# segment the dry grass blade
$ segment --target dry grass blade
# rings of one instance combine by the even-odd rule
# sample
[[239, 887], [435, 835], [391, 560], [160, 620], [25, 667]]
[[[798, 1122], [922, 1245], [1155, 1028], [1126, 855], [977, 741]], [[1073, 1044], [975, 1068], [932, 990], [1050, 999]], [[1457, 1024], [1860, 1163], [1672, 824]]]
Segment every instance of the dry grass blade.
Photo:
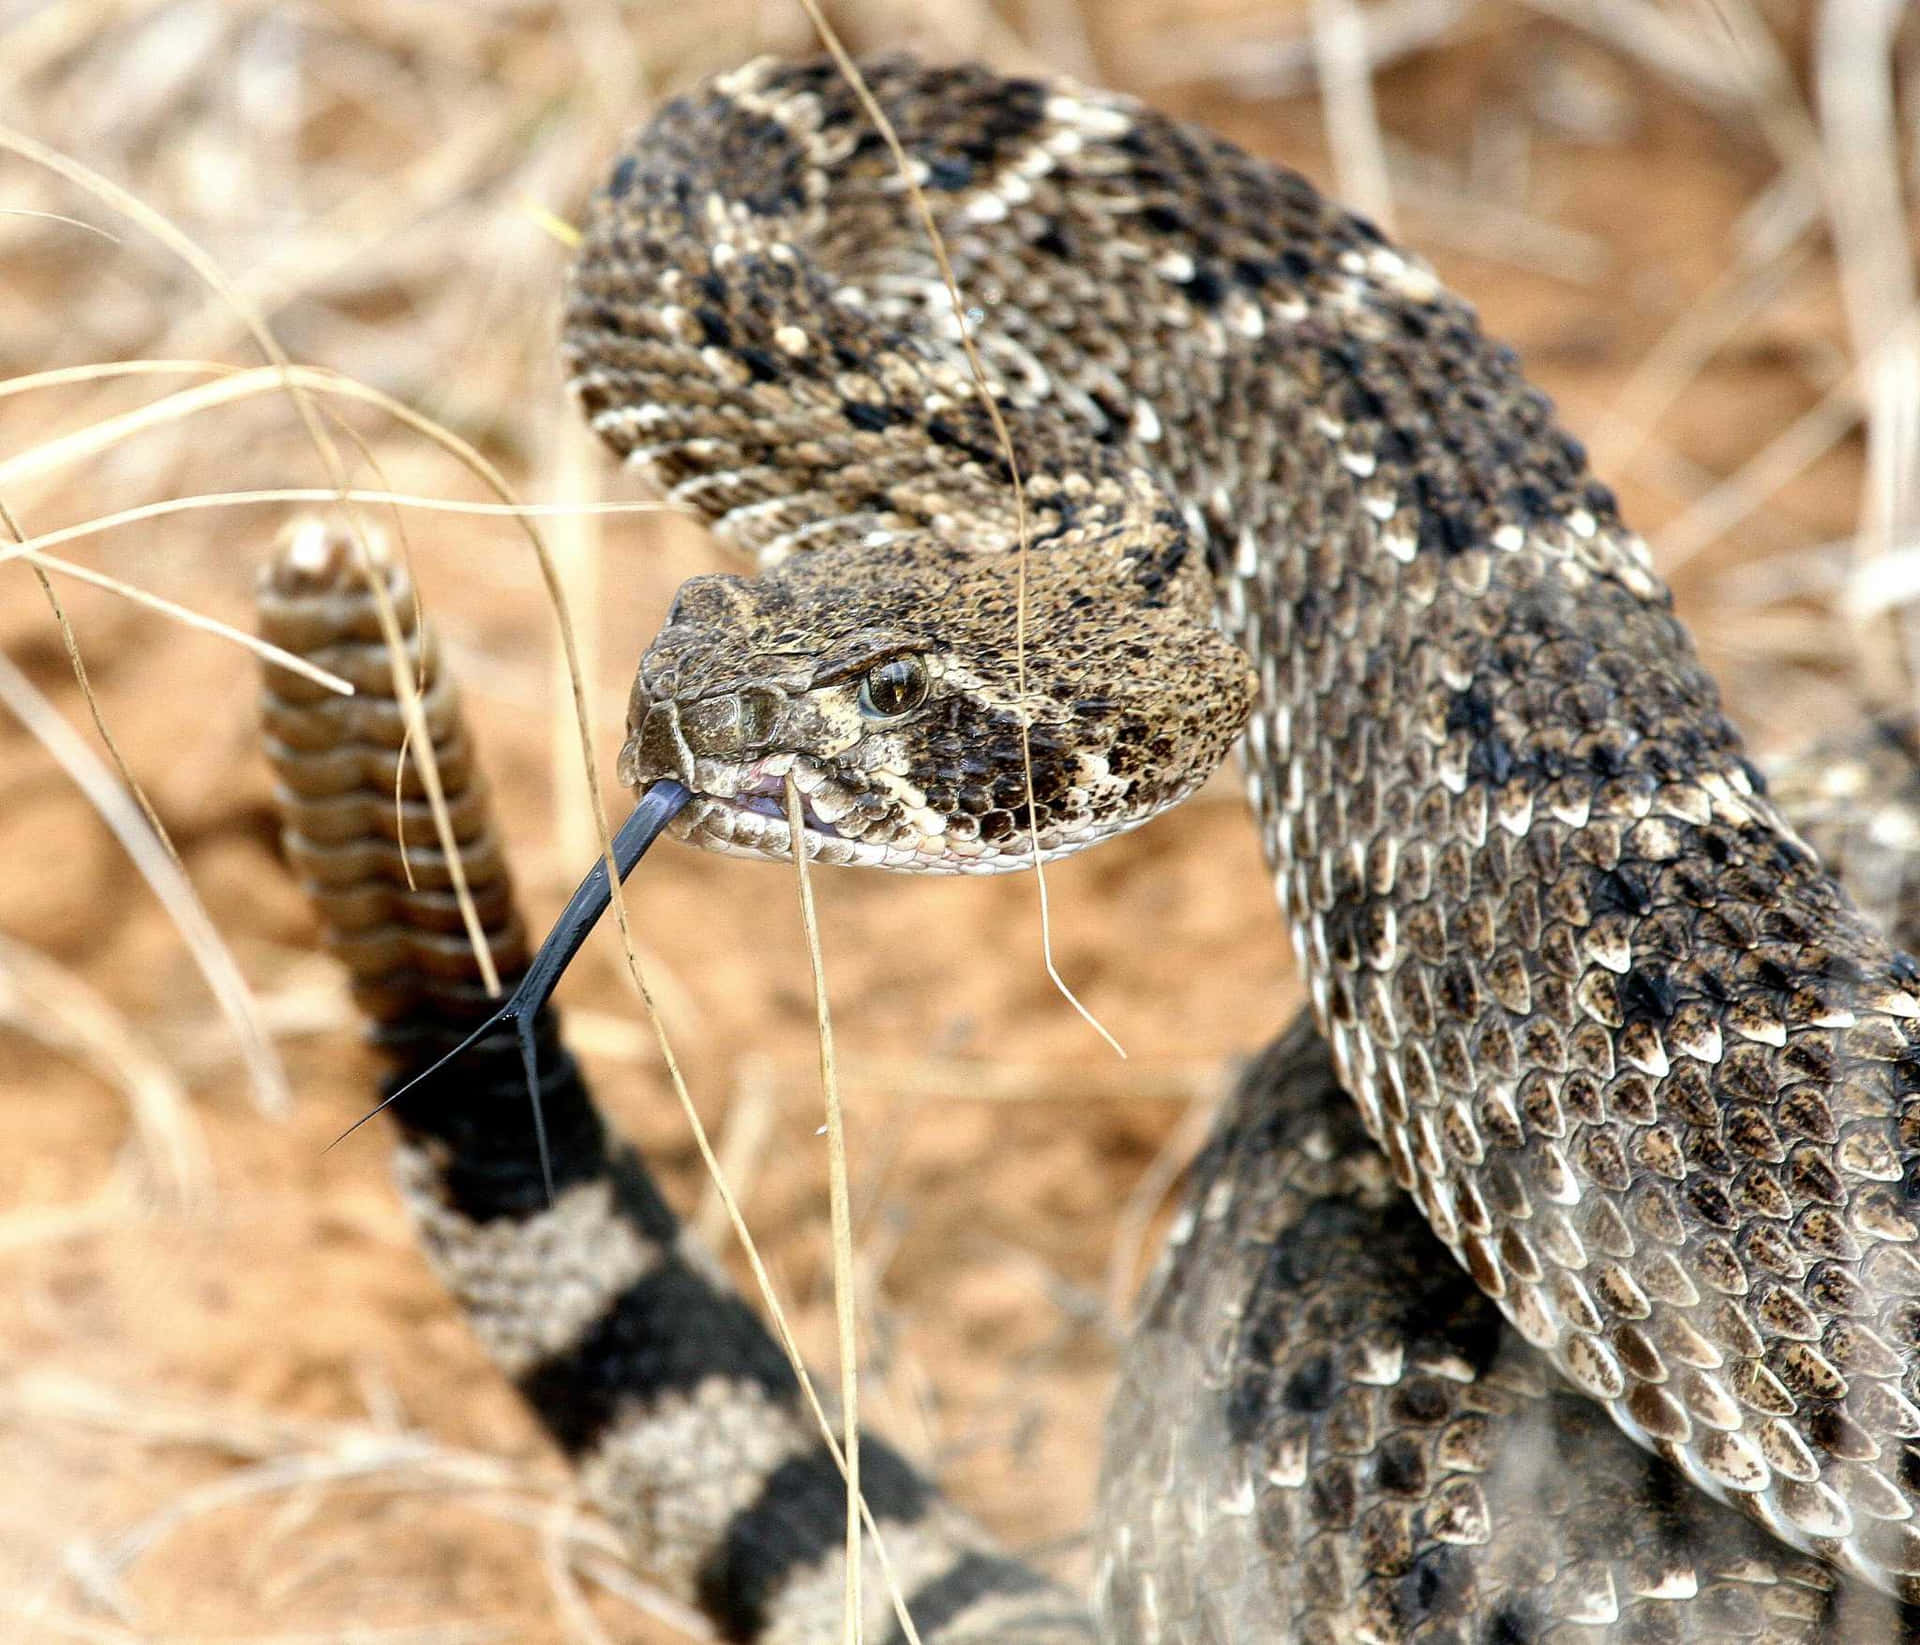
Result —
[[1764, 506], [1780, 489], [1848, 435], [1861, 419], [1862, 382], [1871, 380], [1873, 369], [1883, 351], [1908, 351], [1920, 326], [1920, 316], [1908, 315], [1883, 344], [1830, 389], [1824, 397], [1729, 476], [1654, 535], [1653, 546], [1658, 563], [1666, 576]]
[[1590, 33], [1656, 69], [1676, 87], [1698, 98], [1715, 112], [1741, 99], [1746, 89], [1739, 71], [1721, 46], [1685, 24], [1675, 12], [1650, 0], [1524, 0], [1524, 4]]
[[95, 234], [113, 244], [119, 244], [118, 237], [97, 225], [62, 213], [15, 207], [0, 208], [0, 216], [29, 218], [56, 223]]
[[570, 1547], [581, 1512], [577, 1503], [567, 1499], [555, 1500], [540, 1524], [541, 1555], [551, 1593], [569, 1639], [579, 1645], [614, 1645], [612, 1640], [594, 1614], [573, 1572]]
[[[708, 1130], [695, 1107], [683, 1071], [638, 960], [637, 949], [624, 917], [618, 872], [610, 867], [611, 903], [620, 921], [620, 933], [627, 974], [641, 999], [672, 1088], [706, 1174], [740, 1245], [781, 1346], [829, 1453], [844, 1475], [846, 1464], [839, 1441], [799, 1349], [786, 1312], [757, 1243], [748, 1226], [717, 1155]], [[897, 1621], [910, 1645], [922, 1645], [894, 1574], [887, 1547], [864, 1496], [857, 1498], [860, 1514], [888, 1582]], [[596, 797], [596, 814], [605, 822]]]
[[[78, 976], [22, 943], [0, 933], [0, 1023], [60, 1051], [83, 1059], [98, 1075], [124, 1093], [155, 1180], [170, 1207], [181, 1212], [203, 1208], [212, 1200], [213, 1182], [206, 1147], [184, 1087], [152, 1045]], [[0, 698], [12, 706], [13, 670], [4, 658], [0, 658]]]
[[1368, 24], [1353, 0], [1312, 0], [1313, 52], [1321, 89], [1324, 117], [1339, 195], [1390, 236], [1395, 232], [1392, 192], [1372, 89], [1372, 64], [1367, 45]]
[[[20, 455], [15, 461], [38, 469], [96, 453], [146, 428], [219, 405], [291, 386], [303, 392], [335, 395], [375, 405], [436, 444], [476, 475], [500, 500], [499, 511], [516, 517], [528, 538], [556, 617], [590, 803], [603, 857], [616, 886], [613, 906], [623, 945], [633, 946], [624, 900], [611, 860], [611, 844], [594, 752], [584, 670], [561, 575], [530, 517], [536, 512], [520, 505], [501, 472], [467, 441], [442, 424], [373, 387], [332, 371], [290, 364], [239, 372], [55, 441]], [[230, 370], [215, 363], [135, 362], [130, 370], [202, 369], [221, 374]], [[603, 505], [596, 512], [657, 512], [672, 505], [645, 502]], [[319, 499], [349, 503], [359, 494], [343, 482]], [[455, 862], [456, 892], [465, 911], [471, 908], [462, 873]], [[376, 598], [384, 628], [390, 615], [383, 583]], [[485, 975], [492, 979], [491, 961], [482, 943], [475, 953]], [[74, 380], [68, 373], [49, 373], [30, 380], [37, 383]], [[493, 512], [491, 505], [459, 504], [452, 512]], [[278, 500], [315, 500], [305, 491], [282, 493]], [[576, 513], [576, 505], [556, 505], [554, 513]], [[146, 508], [167, 513], [171, 504], [156, 504]], [[396, 503], [394, 495], [382, 492], [377, 500]], [[427, 748], [423, 765], [432, 766], [431, 748]], [[86, 375], [112, 375], [104, 368]], [[412, 745], [413, 727], [410, 715], [408, 743]], [[60, 564], [69, 574], [85, 575]]]
[[[1126, 81], [1139, 88], [1190, 82], [1202, 78], [1224, 82], [1245, 98], [1281, 98], [1309, 91], [1318, 77], [1318, 53], [1314, 26], [1289, 31], [1258, 10], [1238, 17], [1202, 18], [1182, 25], [1157, 28], [1125, 57]], [[1474, 11], [1468, 0], [1374, 0], [1364, 11], [1363, 47], [1371, 72], [1460, 36], [1462, 21]]]
[[117, 838], [174, 922], [233, 1029], [248, 1070], [255, 1103], [268, 1115], [283, 1116], [291, 1104], [285, 1074], [271, 1041], [257, 1019], [249, 988], [176, 858], [162, 844], [145, 817], [90, 748], [24, 674], [0, 654], [0, 700], [24, 724], [79, 789]]
[[238, 316], [279, 376], [337, 494], [349, 532], [358, 548], [362, 576], [373, 599], [391, 663], [393, 683], [411, 738], [439, 843], [448, 860], [449, 875], [471, 950], [490, 994], [499, 994], [499, 981], [459, 853], [419, 695], [406, 668], [404, 643], [385, 583], [353, 505], [345, 499], [349, 480], [340, 453], [305, 389], [294, 378], [291, 361], [268, 327], [207, 252], [162, 214], [89, 167], [18, 132], [0, 126], [0, 147], [52, 172], [97, 197], [145, 229], [182, 260]]
[[717, 1637], [703, 1615], [673, 1598], [661, 1589], [641, 1580], [615, 1555], [595, 1546], [576, 1546], [570, 1551], [576, 1566], [600, 1588], [638, 1612], [671, 1629], [688, 1641], [709, 1641]]
[[895, 128], [816, 0], [800, 0], [804, 11], [886, 146], [932, 250], [955, 317], [957, 332], [981, 405], [989, 417], [1005, 459], [1015, 505], [1018, 576], [1016, 600], [1016, 667], [1015, 700], [1019, 710], [1024, 783], [1028, 798], [1028, 828], [1037, 887], [1044, 968], [1058, 992], [1119, 1057], [1127, 1056], [1124, 1047], [1079, 998], [1058, 970], [1053, 951], [1050, 902], [1033, 801], [1034, 786], [1028, 702], [1028, 641], [1030, 533], [1023, 477], [1009, 431], [972, 338], [966, 307], [944, 240], [925, 195]]
[[339, 695], [353, 696], [355, 688], [342, 677], [237, 627], [115, 577], [36, 549], [29, 538], [0, 550], [0, 559], [23, 559], [34, 568], [95, 586], [156, 612], [174, 622], [224, 639], [279, 667], [288, 669]]
[[[1898, 0], [1827, 0], [1821, 11], [1815, 66], [1825, 148], [1828, 203], [1844, 299], [1866, 399], [1867, 467], [1855, 559], [1864, 570], [1920, 538], [1920, 328], [1915, 328], [1916, 285], [1893, 84], [1894, 39], [1908, 8]], [[1911, 684], [1920, 684], [1920, 619], [1904, 612], [1900, 626]]]
[[529, 1466], [487, 1453], [436, 1445], [421, 1435], [398, 1436], [363, 1422], [337, 1422], [290, 1417], [232, 1401], [169, 1399], [145, 1390], [133, 1394], [88, 1378], [56, 1372], [28, 1371], [0, 1381], [0, 1412], [34, 1423], [57, 1423], [131, 1438], [144, 1444], [200, 1447], [227, 1459], [268, 1463], [310, 1453], [351, 1457], [427, 1458], [443, 1479], [488, 1490], [527, 1489], [554, 1481], [552, 1471], [537, 1476]]
[[[513, 1637], [517, 1629], [507, 1623], [464, 1622], [374, 1626], [349, 1624], [333, 1630], [237, 1636], [225, 1641], [223, 1645], [489, 1645]], [[101, 1623], [96, 1619], [1, 1601], [0, 1605], [30, 1630], [20, 1645], [57, 1642], [61, 1645], [198, 1645], [189, 1638], [162, 1638], [147, 1631]]]
[[839, 1093], [826, 977], [807, 860], [803, 797], [791, 774], [785, 780], [787, 818], [813, 985], [829, 1163], [829, 1189], [835, 1309], [839, 1338], [844, 1457], [847, 1488], [846, 1552], [847, 1568], [843, 1632], [845, 1645], [858, 1645], [863, 1635], [859, 1506], [860, 1481], [858, 1349], [853, 1248], [844, 1121]]
[[[501, 471], [468, 441], [442, 424], [377, 388], [323, 368], [291, 365], [237, 372], [214, 363], [155, 361], [129, 363], [128, 372], [198, 370], [228, 375], [224, 381], [191, 390], [112, 422], [112, 439], [105, 440], [84, 430], [60, 445], [63, 457], [91, 454], [170, 415], [163, 410], [171, 403], [175, 417], [292, 385], [305, 392], [342, 397], [374, 405], [435, 444], [474, 474], [500, 501], [500, 509], [521, 524], [554, 610], [573, 707], [580, 755], [601, 852], [615, 886], [613, 907], [622, 942], [632, 966], [633, 941], [621, 888], [611, 860], [611, 841], [598, 775], [583, 666], [562, 579], [549, 551]], [[115, 368], [99, 367], [73, 374], [49, 373], [15, 382], [38, 384], [117, 374]], [[672, 505], [650, 502], [605, 505], [605, 512], [657, 512]], [[351, 487], [325, 493], [328, 501], [353, 496]], [[478, 956], [484, 973], [490, 975], [491, 959], [483, 952]], [[636, 970], [634, 979], [643, 999], [651, 999]], [[488, 505], [461, 505], [457, 512], [480, 511]], [[574, 513], [574, 505], [557, 505], [558, 512]], [[62, 565], [70, 575], [88, 575]], [[385, 605], [384, 583], [379, 599]]]
[[1123, 1334], [1142, 1275], [1145, 1246], [1154, 1220], [1165, 1197], [1195, 1157], [1208, 1135], [1220, 1095], [1217, 1080], [1212, 1094], [1190, 1101], [1123, 1205], [1110, 1247], [1105, 1294], [1109, 1327]]
[[127, 377], [153, 375], [222, 376], [243, 375], [247, 369], [220, 362], [193, 360], [155, 360], [100, 361], [0, 378], [0, 400], [23, 393]]
[[19, 558], [39, 558], [46, 549], [147, 521], [195, 511], [254, 506], [322, 503], [342, 500], [462, 516], [521, 519], [586, 515], [638, 514], [680, 511], [675, 504], [650, 500], [600, 503], [495, 503], [353, 487], [345, 489], [287, 487], [228, 493], [211, 493], [159, 500], [28, 537], [0, 549], [0, 563]]
[[[0, 1384], [0, 1413], [40, 1429], [63, 1426], [115, 1435], [139, 1447], [200, 1447], [240, 1464], [217, 1477], [183, 1490], [107, 1537], [87, 1535], [85, 1553], [93, 1588], [118, 1593], [121, 1578], [196, 1521], [235, 1507], [255, 1513], [262, 1498], [285, 1497], [286, 1506], [267, 1526], [304, 1518], [328, 1492], [344, 1485], [359, 1493], [459, 1495], [471, 1508], [555, 1537], [567, 1551], [614, 1555], [621, 1544], [609, 1525], [576, 1509], [570, 1481], [549, 1466], [450, 1446], [381, 1422], [291, 1421], [247, 1406], [171, 1403], [73, 1377], [29, 1373]], [[595, 1573], [626, 1601], [677, 1621], [671, 1603], [615, 1570], [602, 1559]], [[404, 1638], [410, 1635], [369, 1626], [342, 1639]]]
[[[586, 429], [570, 419], [553, 437], [549, 467], [550, 491], [563, 502], [556, 506], [549, 547], [572, 608], [598, 612], [603, 603], [602, 538], [597, 517], [620, 510], [623, 505], [601, 503], [598, 494], [597, 450]], [[582, 861], [597, 846], [596, 827], [563, 710], [565, 689], [552, 693], [555, 719], [548, 736], [555, 840], [562, 862]], [[590, 624], [578, 637], [583, 677], [591, 681], [599, 677], [597, 634]], [[550, 669], [564, 688], [566, 657], [556, 649], [551, 655]]]
[[[185, 876], [184, 865], [163, 822], [112, 733], [92, 685], [91, 678], [67, 612], [44, 567], [35, 564], [33, 574], [54, 619], [73, 674], [95, 728], [119, 778], [140, 809], [157, 842]], [[25, 535], [10, 506], [0, 497], [0, 528], [18, 544]]]
[[[664, 1026], [640, 970], [631, 938], [626, 936], [624, 948], [628, 972], [645, 1005], [672, 1086], [710, 1182], [746, 1258], [780, 1344], [833, 1461], [845, 1475], [846, 1464], [841, 1445], [800, 1352], [785, 1309], [715, 1151], [710, 1134], [694, 1106], [678, 1060], [667, 1039]], [[892, 1570], [886, 1544], [864, 1496], [858, 1498], [860, 1514], [888, 1582], [898, 1624], [910, 1645], [923, 1645]], [[620, 907], [617, 894], [612, 906]]]
[[1470, 187], [1454, 168], [1396, 141], [1385, 145], [1394, 195], [1419, 221], [1420, 238], [1431, 243], [1456, 247], [1516, 268], [1531, 270], [1577, 285], [1595, 284], [1609, 269], [1611, 258], [1606, 244], [1597, 237], [1538, 216]]
[[1663, 413], [1678, 399], [1719, 347], [1750, 323], [1784, 292], [1808, 259], [1803, 241], [1773, 257], [1729, 265], [1702, 296], [1689, 306], [1647, 352], [1602, 417], [1589, 443], [1596, 472], [1623, 472], [1647, 440]]
[[[122, 414], [98, 420], [68, 434], [38, 443], [0, 462], [0, 489], [12, 489], [28, 478], [44, 474], [103, 451], [143, 431], [169, 424], [208, 407], [224, 404], [262, 390], [280, 392], [285, 382], [277, 368], [254, 371], [208, 366], [218, 380], [175, 393]], [[72, 372], [35, 373], [0, 385], [0, 393], [12, 394], [66, 385], [82, 379]], [[172, 362], [152, 362], [162, 373], [172, 375]], [[131, 374], [130, 368], [122, 367], [111, 375]], [[194, 369], [183, 361], [178, 369]]]
[[[738, 1065], [724, 1119], [719, 1156], [726, 1178], [741, 1194], [750, 1194], [771, 1140], [778, 1106], [778, 1085], [775, 1064], [763, 1055], [749, 1053]], [[711, 1180], [704, 1185], [692, 1225], [705, 1243], [717, 1246], [726, 1233], [726, 1212]]]

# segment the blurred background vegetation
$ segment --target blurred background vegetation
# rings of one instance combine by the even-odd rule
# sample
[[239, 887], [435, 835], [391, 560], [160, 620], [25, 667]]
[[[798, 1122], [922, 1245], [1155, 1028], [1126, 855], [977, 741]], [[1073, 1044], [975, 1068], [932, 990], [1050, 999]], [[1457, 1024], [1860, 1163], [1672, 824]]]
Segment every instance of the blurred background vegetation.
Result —
[[[0, 569], [0, 1634], [36, 1642], [678, 1640], [683, 1625], [620, 1560], [424, 1271], [386, 1181], [378, 1132], [322, 1149], [368, 1103], [375, 1068], [277, 855], [244, 652], [96, 584]], [[1920, 161], [1920, 26], [1888, 0], [850, 0], [825, 8], [851, 45], [1070, 74], [1134, 92], [1313, 175], [1427, 254], [1526, 358], [1649, 538], [1740, 720], [1771, 750], [1908, 694], [1909, 604], [1920, 583], [1912, 207]], [[0, 0], [0, 498], [18, 534], [90, 572], [246, 628], [253, 574], [295, 505], [244, 500], [88, 525], [162, 501], [328, 483], [287, 395], [229, 374], [261, 362], [239, 310], [257, 313], [296, 362], [337, 376], [356, 484], [475, 501], [486, 491], [418, 427], [424, 416], [483, 452], [526, 498], [566, 506], [636, 497], [576, 425], [553, 356], [562, 238], [619, 138], [664, 96], [757, 52], [807, 52], [813, 31], [797, 0]], [[1011, 1542], [1071, 1578], [1080, 1572], [1108, 1372], [1165, 1201], [1227, 1067], [1282, 1025], [1298, 992], [1232, 775], [1175, 816], [1052, 874], [1061, 969], [1133, 1055], [1114, 1060], [1046, 984], [1031, 881], [938, 883], [830, 873], [817, 880], [851, 1116], [868, 1414]], [[630, 897], [671, 1034], [816, 1364], [833, 1363], [809, 982], [790, 875], [674, 851], [651, 859]], [[509, 521], [411, 511], [396, 519], [479, 726], [536, 925], [556, 907], [594, 849], [553, 624], [526, 544]], [[722, 561], [685, 521], [563, 511], [544, 521], [587, 652], [597, 741], [609, 780], [631, 665], [679, 580]], [[721, 1227], [610, 942], [595, 941], [563, 996], [603, 1095], [719, 1245]], [[174, 842], [220, 946], [200, 931], [114, 776], [45, 589], [58, 593], [107, 727]]]

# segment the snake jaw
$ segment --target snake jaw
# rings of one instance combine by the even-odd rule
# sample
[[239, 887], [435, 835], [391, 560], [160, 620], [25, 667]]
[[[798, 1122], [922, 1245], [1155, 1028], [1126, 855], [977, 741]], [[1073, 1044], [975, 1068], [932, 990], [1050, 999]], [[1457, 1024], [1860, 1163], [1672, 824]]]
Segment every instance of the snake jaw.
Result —
[[730, 804], [734, 810], [777, 820], [784, 828], [789, 819], [787, 786], [790, 781], [799, 794], [804, 830], [827, 841], [839, 841], [843, 835], [815, 804], [813, 796], [820, 791], [828, 779], [801, 756], [782, 752], [727, 771], [718, 768], [717, 762], [699, 761], [695, 771], [703, 780], [702, 794], [717, 805]]
[[[798, 793], [808, 859], [839, 865], [930, 871], [989, 871], [990, 865], [953, 860], [944, 819], [920, 807], [902, 806], [899, 793], [888, 794], [885, 782], [870, 782], [864, 790], [840, 781], [810, 756], [785, 751], [732, 767], [708, 760], [695, 761], [696, 797], [671, 830], [684, 842], [729, 855], [788, 858], [792, 852], [787, 786], [790, 780]], [[1022, 864], [1010, 861], [997, 866], [1012, 868]]]

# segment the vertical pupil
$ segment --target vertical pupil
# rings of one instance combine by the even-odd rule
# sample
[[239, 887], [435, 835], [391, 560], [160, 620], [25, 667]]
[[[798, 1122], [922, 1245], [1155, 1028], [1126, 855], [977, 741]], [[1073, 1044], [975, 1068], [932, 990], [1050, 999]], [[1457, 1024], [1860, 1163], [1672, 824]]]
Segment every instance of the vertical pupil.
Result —
[[917, 706], [921, 676], [915, 664], [909, 659], [892, 659], [873, 669], [866, 679], [866, 695], [872, 710], [880, 715], [889, 716], [904, 713]]

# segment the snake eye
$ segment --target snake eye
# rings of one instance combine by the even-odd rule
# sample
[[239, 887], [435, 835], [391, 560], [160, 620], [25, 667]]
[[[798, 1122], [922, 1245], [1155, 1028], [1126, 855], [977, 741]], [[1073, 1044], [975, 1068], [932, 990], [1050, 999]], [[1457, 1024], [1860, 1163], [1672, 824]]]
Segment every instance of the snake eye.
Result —
[[930, 687], [930, 678], [926, 663], [918, 656], [909, 655], [890, 658], [869, 668], [861, 678], [857, 706], [864, 717], [882, 721], [897, 719], [911, 713], [926, 700]]

